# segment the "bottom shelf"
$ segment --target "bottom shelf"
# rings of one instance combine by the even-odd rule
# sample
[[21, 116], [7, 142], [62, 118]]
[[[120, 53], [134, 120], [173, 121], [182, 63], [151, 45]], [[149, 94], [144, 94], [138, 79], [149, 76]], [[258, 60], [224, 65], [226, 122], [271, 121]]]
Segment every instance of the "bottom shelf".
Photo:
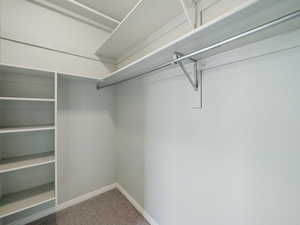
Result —
[[22, 211], [31, 208], [45, 203], [50, 201], [55, 200], [55, 198], [54, 183], [51, 183], [43, 185], [34, 188], [16, 193], [5, 195], [1, 198], [0, 203], [0, 218], [2, 218]]

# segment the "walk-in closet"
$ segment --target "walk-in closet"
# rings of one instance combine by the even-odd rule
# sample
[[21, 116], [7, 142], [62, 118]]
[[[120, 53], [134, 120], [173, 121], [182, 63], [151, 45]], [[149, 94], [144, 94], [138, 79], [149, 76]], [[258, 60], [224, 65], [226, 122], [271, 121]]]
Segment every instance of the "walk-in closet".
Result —
[[300, 193], [299, 162], [300, 156], [300, 92], [298, 86], [300, 82], [300, 0], [294, 0], [31, 0], [0, 0], [0, 225], [238, 225], [300, 225]]

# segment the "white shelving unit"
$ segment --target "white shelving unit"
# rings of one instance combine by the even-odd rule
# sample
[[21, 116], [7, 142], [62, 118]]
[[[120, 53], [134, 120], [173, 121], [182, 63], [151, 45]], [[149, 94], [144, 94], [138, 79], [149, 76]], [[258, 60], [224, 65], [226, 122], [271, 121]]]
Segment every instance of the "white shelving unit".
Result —
[[[112, 84], [132, 78], [140, 74], [148, 73], [152, 69], [173, 60], [173, 56], [174, 52], [179, 52], [187, 54], [214, 44], [244, 32], [300, 9], [300, 1], [296, 0], [277, 1], [271, 0], [247, 0], [244, 4], [217, 18], [203, 25], [182, 37], [123, 67], [106, 76], [101, 83], [104, 86]], [[203, 54], [199, 54], [195, 59], [199, 59], [210, 56], [239, 47], [283, 33], [300, 28], [300, 19], [298, 18], [270, 28], [264, 31], [256, 33], [245, 38], [235, 41], [220, 48], [217, 48]], [[115, 31], [107, 41], [101, 46], [97, 52], [98, 55], [114, 58], [123, 53], [125, 49], [131, 45], [131, 40], [134, 40], [133, 34], [127, 35], [129, 40], [120, 38], [126, 34], [121, 35], [121, 31]], [[136, 20], [136, 23], [142, 24], [138, 17], [134, 17], [135, 13], [131, 13], [132, 20]], [[119, 29], [121, 30], [122, 22]]]
[[[22, 211], [38, 206], [56, 199], [56, 180], [52, 175], [56, 169], [56, 104], [57, 100], [56, 95], [56, 73], [52, 72], [11, 66], [7, 65], [0, 65], [0, 138], [2, 143], [0, 151], [0, 217], [1, 219]], [[46, 177], [37, 176], [37, 172], [42, 172]], [[22, 177], [28, 177], [28, 182], [24, 182]], [[43, 141], [36, 140], [39, 137], [43, 138]], [[45, 146], [45, 139], [50, 146]], [[26, 132], [26, 135], [18, 134]]]
[[25, 210], [30, 208], [35, 207], [53, 200], [55, 200], [55, 198], [54, 183], [50, 183], [48, 184], [42, 185], [28, 190], [20, 191], [22, 192], [13, 193], [6, 195], [3, 196], [0, 203], [0, 218], [4, 218], [5, 217]]
[[49, 152], [51, 153], [43, 153], [26, 156], [17, 157], [5, 160], [1, 160], [0, 163], [0, 174], [19, 170], [28, 168], [33, 167], [49, 164], [55, 162], [54, 152]]
[[181, 4], [179, 0], [140, 0], [136, 5], [127, 15], [116, 28], [109, 37], [97, 51], [96, 53], [98, 56], [116, 60], [119, 56], [128, 50], [141, 41], [145, 39], [155, 31], [161, 27], [161, 25], [166, 23], [181, 13], [182, 13], [182, 8]]

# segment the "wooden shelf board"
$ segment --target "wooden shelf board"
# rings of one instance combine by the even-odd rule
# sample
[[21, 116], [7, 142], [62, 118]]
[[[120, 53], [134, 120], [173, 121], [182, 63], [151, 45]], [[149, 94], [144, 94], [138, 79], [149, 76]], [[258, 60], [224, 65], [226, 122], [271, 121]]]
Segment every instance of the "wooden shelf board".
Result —
[[174, 18], [178, 15], [183, 12], [181, 4], [179, 0], [173, 1], [175, 0], [140, 0], [136, 5], [127, 15], [116, 28], [109, 37], [96, 52], [98, 56], [107, 58], [116, 59], [123, 53], [131, 48], [139, 42], [147, 38], [151, 34], [165, 24]]
[[[117, 83], [129, 79], [138, 75], [139, 74], [148, 73], [151, 69], [167, 62], [172, 61], [174, 52], [180, 52], [184, 54], [187, 54], [206, 47], [254, 28], [258, 26], [300, 9], [300, 1], [296, 0], [277, 1], [271, 0], [248, 0], [244, 4], [221, 16], [209, 22], [180, 38], [127, 65], [106, 76], [102, 81], [103, 86]], [[230, 50], [277, 35], [300, 28], [300, 19], [298, 18], [255, 34], [251, 35], [251, 36], [219, 48], [213, 50], [208, 53], [202, 54], [194, 58], [200, 59], [221, 53]]]
[[55, 162], [54, 152], [49, 152], [51, 153], [44, 153], [19, 157], [17, 157], [9, 159], [1, 160], [0, 163], [0, 174], [28, 168], [33, 167], [49, 164]]
[[54, 130], [55, 128], [55, 126], [53, 125], [45, 125], [43, 126], [28, 126], [12, 127], [0, 127], [0, 134], [11, 133], [28, 132], [37, 131], [50, 130]]
[[11, 101], [24, 101], [39, 102], [55, 102], [55, 99], [47, 98], [31, 98], [15, 97], [0, 97], [0, 100]]
[[27, 190], [15, 193], [8, 194], [3, 196], [0, 201], [0, 218], [1, 218], [20, 212], [25, 210], [45, 203], [50, 201], [55, 200], [54, 182], [49, 184], [42, 185], [28, 190]]

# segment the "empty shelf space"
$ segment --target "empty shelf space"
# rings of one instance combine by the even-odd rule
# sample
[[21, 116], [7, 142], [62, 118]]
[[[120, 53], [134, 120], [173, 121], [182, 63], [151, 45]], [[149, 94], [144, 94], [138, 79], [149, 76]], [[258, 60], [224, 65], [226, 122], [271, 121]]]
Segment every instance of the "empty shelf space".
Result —
[[28, 132], [37, 131], [50, 130], [54, 130], [55, 128], [55, 126], [53, 125], [42, 125], [40, 126], [29, 126], [11, 127], [0, 127], [0, 134], [11, 133]]
[[55, 99], [47, 98], [30, 98], [14, 97], [0, 97], [0, 100], [7, 101], [22, 101], [37, 102], [55, 102]]
[[50, 201], [55, 200], [54, 182], [53, 183], [43, 185], [27, 190], [15, 193], [7, 194], [9, 195], [4, 195], [0, 201], [0, 218], [2, 218], [22, 211], [31, 208], [45, 203]]
[[44, 153], [32, 155], [25, 156], [12, 158], [11, 159], [7, 159], [0, 161], [0, 174], [3, 173], [10, 172], [22, 169], [38, 166], [44, 165], [55, 162], [54, 152], [49, 152], [51, 153]]

